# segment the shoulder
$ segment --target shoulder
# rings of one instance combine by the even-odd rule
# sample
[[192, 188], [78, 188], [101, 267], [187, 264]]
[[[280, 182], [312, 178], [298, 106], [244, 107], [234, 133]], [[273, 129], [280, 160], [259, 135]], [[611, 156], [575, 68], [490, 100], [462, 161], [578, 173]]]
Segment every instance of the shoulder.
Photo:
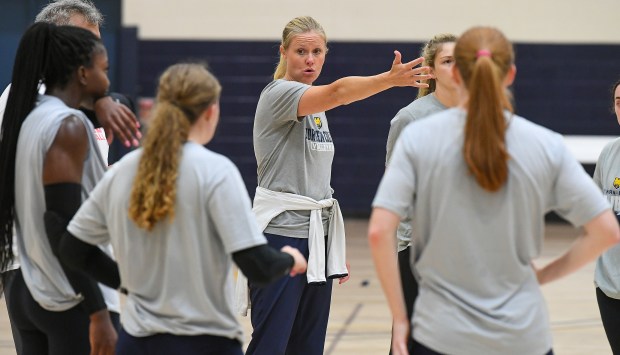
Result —
[[529, 141], [541, 141], [542, 143], [557, 144], [564, 145], [564, 140], [562, 135], [548, 128], [544, 127], [516, 114], [512, 114], [509, 118], [508, 132], [513, 132], [519, 135], [519, 138]]
[[205, 170], [217, 175], [226, 174], [233, 170], [238, 170], [236, 166], [229, 158], [222, 154], [213, 151], [197, 143], [186, 143], [183, 149], [183, 153], [192, 165], [194, 164], [199, 165], [205, 168]]
[[602, 150], [601, 155], [607, 155], [611, 153], [612, 152], [616, 152], [620, 151], [620, 138], [615, 138], [606, 144]]
[[88, 143], [88, 132], [84, 123], [83, 119], [79, 117], [74, 114], [69, 114], [68, 116], [64, 117], [60, 123], [59, 128], [56, 135], [58, 143], [74, 144], [79, 143]]
[[312, 86], [299, 82], [279, 79], [273, 81], [266, 86], [263, 90], [261, 94], [261, 98], [266, 98], [275, 97], [283, 95], [292, 94], [299, 92], [303, 93], [306, 90]]

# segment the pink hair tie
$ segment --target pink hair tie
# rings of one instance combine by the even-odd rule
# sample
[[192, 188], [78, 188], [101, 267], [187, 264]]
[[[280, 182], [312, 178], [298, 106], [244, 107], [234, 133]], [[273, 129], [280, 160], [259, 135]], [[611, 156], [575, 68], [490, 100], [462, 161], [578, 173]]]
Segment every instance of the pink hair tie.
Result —
[[489, 50], [485, 49], [480, 49], [482, 50], [478, 50], [476, 57], [476, 58], [485, 57], [491, 57], [492, 55], [492, 54]]

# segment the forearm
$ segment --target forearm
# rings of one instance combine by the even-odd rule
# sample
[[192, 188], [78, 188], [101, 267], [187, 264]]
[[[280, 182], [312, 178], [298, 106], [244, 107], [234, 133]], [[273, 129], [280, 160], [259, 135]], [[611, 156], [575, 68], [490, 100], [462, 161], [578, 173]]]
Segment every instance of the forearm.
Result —
[[377, 74], [379, 75], [361, 77], [363, 76], [351, 76], [342, 78], [329, 85], [332, 86], [334, 100], [339, 105], [347, 104], [364, 99], [395, 86], [390, 83], [388, 73]]
[[111, 288], [116, 289], [120, 288], [120, 276], [117, 263], [98, 247], [84, 242], [73, 236], [70, 232], [66, 231], [62, 238], [60, 245], [60, 255], [61, 259], [67, 266], [76, 271], [81, 271], [101, 283]]
[[[371, 252], [378, 277], [380, 281], [391, 311], [394, 322], [400, 322], [404, 321], [408, 322], [406, 309], [403, 296], [402, 286], [400, 280], [400, 272], [398, 266], [398, 262], [395, 233], [399, 218], [398, 216], [386, 210], [375, 208], [371, 216], [369, 231], [369, 240]], [[390, 219], [386, 224], [386, 219]]]
[[568, 251], [538, 271], [538, 279], [540, 284], [551, 282], [563, 277], [577, 270], [588, 263], [594, 260], [605, 250], [610, 246], [606, 243], [602, 243], [592, 238], [581, 234]]
[[278, 251], [267, 245], [262, 245], [243, 250], [233, 253], [233, 259], [239, 268], [248, 279], [251, 282], [259, 286], [265, 285], [287, 274], [294, 264], [294, 258], [290, 255], [284, 252]]
[[61, 184], [54, 184], [45, 186], [46, 211], [44, 215], [44, 224], [49, 244], [53, 253], [58, 259], [64, 273], [76, 293], [81, 293], [84, 298], [81, 304], [86, 310], [90, 314], [102, 309], [106, 308], [101, 292], [98, 286], [95, 282], [85, 275], [68, 267], [60, 258], [60, 247], [61, 239], [71, 218], [79, 208], [81, 200], [81, 185], [73, 183], [63, 183]]
[[595, 218], [585, 226], [585, 234], [581, 236], [576, 240], [568, 251], [558, 258], [538, 271], [537, 276], [540, 284], [542, 284], [556, 280], [571, 273], [600, 256], [605, 250], [617, 243], [619, 238], [618, 223], [615, 216], [610, 211], [606, 211]]

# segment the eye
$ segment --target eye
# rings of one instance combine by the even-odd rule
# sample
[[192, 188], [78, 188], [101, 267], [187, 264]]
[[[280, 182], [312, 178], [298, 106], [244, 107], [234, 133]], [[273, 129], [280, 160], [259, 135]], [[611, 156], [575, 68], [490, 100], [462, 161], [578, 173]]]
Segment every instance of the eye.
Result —
[[322, 49], [318, 48], [314, 50], [313, 53], [313, 54], [318, 55], [319, 55], [323, 52]]
[[306, 53], [307, 52], [303, 49], [297, 49], [297, 54], [302, 55]]

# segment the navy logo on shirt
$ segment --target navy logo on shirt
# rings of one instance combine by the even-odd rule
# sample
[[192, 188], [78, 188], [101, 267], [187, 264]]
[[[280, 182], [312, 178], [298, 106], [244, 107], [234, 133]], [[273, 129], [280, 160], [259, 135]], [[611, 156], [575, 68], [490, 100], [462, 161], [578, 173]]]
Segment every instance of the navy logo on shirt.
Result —
[[613, 185], [616, 189], [620, 188], [620, 179], [619, 177], [615, 177], [614, 182], [613, 180]]
[[316, 116], [312, 118], [314, 119], [314, 121], [318, 128], [319, 129], [323, 128], [322, 127], [322, 122], [320, 117]]

